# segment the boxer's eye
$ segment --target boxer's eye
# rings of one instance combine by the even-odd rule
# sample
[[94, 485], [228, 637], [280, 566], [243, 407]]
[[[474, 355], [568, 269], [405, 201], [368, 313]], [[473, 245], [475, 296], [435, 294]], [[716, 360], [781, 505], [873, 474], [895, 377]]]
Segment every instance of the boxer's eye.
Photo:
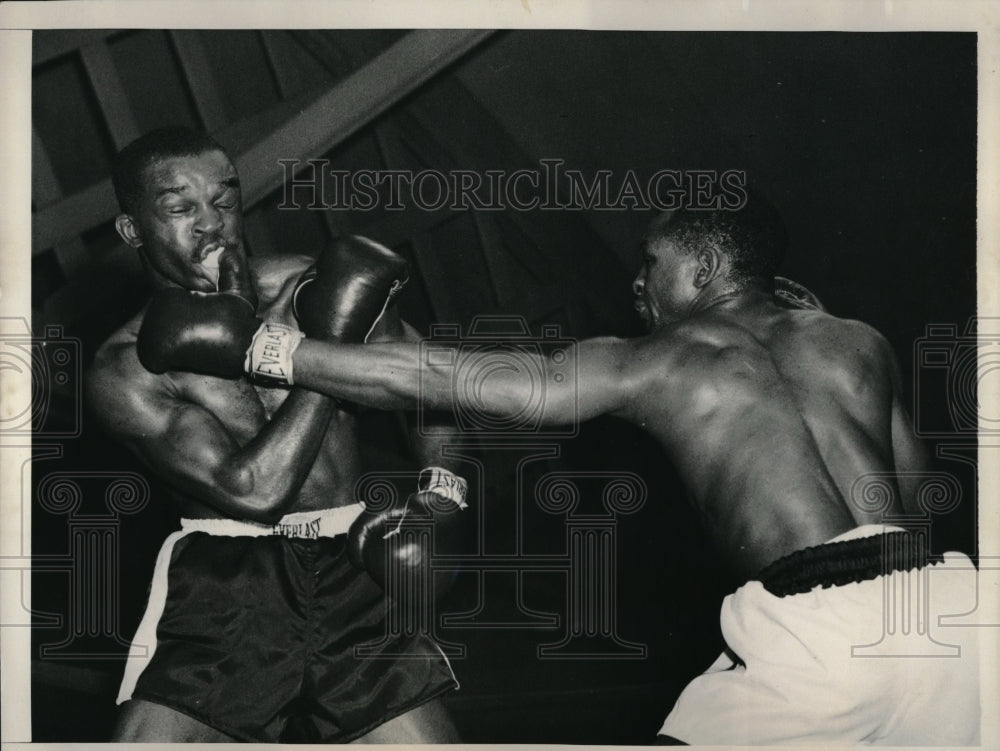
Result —
[[214, 205], [221, 210], [225, 210], [227, 211], [235, 209], [239, 202], [239, 195], [238, 190], [232, 189], [227, 191], [217, 198]]

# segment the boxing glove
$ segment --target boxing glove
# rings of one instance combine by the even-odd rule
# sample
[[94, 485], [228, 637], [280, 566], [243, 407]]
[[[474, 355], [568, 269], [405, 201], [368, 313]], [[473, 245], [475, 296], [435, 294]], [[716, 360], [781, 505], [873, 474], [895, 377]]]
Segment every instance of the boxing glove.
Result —
[[[418, 483], [418, 490], [401, 505], [375, 511], [366, 510], [352, 523], [347, 536], [347, 550], [349, 559], [356, 568], [366, 571], [389, 595], [399, 596], [407, 593], [390, 591], [389, 569], [394, 566], [397, 571], [396, 581], [402, 583], [416, 577], [429, 576], [430, 557], [435, 551], [440, 554], [460, 552], [465, 533], [465, 516], [467, 484], [464, 479], [444, 469], [433, 467], [421, 471]], [[427, 546], [419, 544], [424, 538], [418, 536], [416, 541], [399, 533], [408, 520], [428, 520], [433, 522], [433, 533]], [[450, 583], [450, 579], [446, 582], [439, 581], [435, 592], [439, 597], [445, 590], [443, 584]]]
[[218, 276], [217, 293], [204, 293], [175, 287], [158, 290], [151, 299], [138, 334], [136, 346], [138, 358], [146, 369], [158, 374], [171, 370], [195, 372], [226, 378], [237, 378], [247, 373], [256, 381], [268, 385], [292, 385], [292, 355], [302, 336], [296, 329], [277, 323], [262, 323], [256, 316], [256, 295], [245, 258], [230, 247], [217, 252]]
[[155, 293], [147, 309], [137, 338], [137, 353], [140, 361], [147, 370], [157, 374], [172, 370], [191, 371], [228, 378], [243, 376], [246, 353], [261, 325], [249, 303], [239, 295], [194, 292], [178, 288], [165, 288]]
[[390, 250], [366, 238], [351, 236], [336, 239], [319, 257], [314, 265], [302, 275], [293, 293], [293, 311], [303, 332], [310, 337], [349, 342], [364, 342], [392, 300], [407, 281], [408, 275], [406, 260]]
[[811, 309], [826, 312], [825, 308], [819, 299], [809, 290], [801, 284], [781, 276], [775, 276], [775, 299], [778, 304], [784, 307], [798, 309]]

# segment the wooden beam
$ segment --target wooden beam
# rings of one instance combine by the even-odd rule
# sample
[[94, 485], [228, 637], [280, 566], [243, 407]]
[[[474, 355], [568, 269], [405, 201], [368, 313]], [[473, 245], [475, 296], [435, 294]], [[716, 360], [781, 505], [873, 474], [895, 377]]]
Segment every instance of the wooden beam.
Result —
[[34, 127], [32, 133], [32, 171], [31, 176], [32, 182], [31, 189], [32, 201], [40, 207], [49, 205], [59, 200], [62, 193], [50, 159], [37, 131]]
[[212, 67], [207, 56], [198, 31], [170, 30], [169, 34], [174, 46], [204, 128], [212, 133], [227, 124], [227, 113], [215, 83]]
[[136, 290], [144, 288], [148, 283], [144, 276], [142, 266], [136, 251], [122, 242], [113, 248], [99, 261], [90, 265], [68, 283], [55, 291], [45, 299], [42, 308], [43, 319], [69, 325], [86, 319], [97, 311], [107, 312], [109, 308], [107, 296], [95, 294], [95, 290], [117, 290], [116, 294], [120, 296], [122, 289]]
[[58, 203], [35, 212], [32, 218], [32, 255], [38, 254], [64, 240], [77, 235], [104, 222], [117, 215], [118, 209], [110, 178], [64, 198]]
[[[410, 33], [364, 67], [328, 89], [300, 111], [295, 111], [283, 124], [235, 159], [244, 185], [244, 204], [249, 207], [283, 183], [286, 176], [278, 158], [298, 159], [304, 165], [306, 159], [321, 155], [362, 127], [488, 37], [493, 32], [478, 30], [445, 31], [421, 30]], [[32, 253], [39, 253], [61, 241], [101, 224], [118, 214], [110, 180], [105, 180], [64, 199], [57, 204], [35, 213], [32, 220]]]
[[[393, 245], [408, 238], [411, 242], [418, 273], [421, 277], [432, 309], [432, 320], [458, 321], [460, 312], [451, 289], [445, 282], [448, 278], [448, 271], [439, 254], [434, 253], [428, 241], [426, 232], [415, 231], [413, 221], [415, 212], [411, 209], [404, 212], [387, 212], [383, 222], [395, 218], [402, 223], [402, 238], [378, 239]], [[403, 168], [405, 156], [396, 133], [385, 128], [377, 128], [377, 141], [387, 168]], [[445, 210], [434, 220], [436, 224], [451, 216], [452, 212]], [[386, 232], [377, 230], [368, 234], [378, 238], [385, 238]], [[402, 197], [406, 204], [410, 204], [409, 197]]]
[[[359, 61], [355, 60], [332, 39], [328, 31], [320, 30], [292, 30], [288, 32], [291, 38], [304, 50], [320, 63], [328, 73], [334, 76], [343, 75], [358, 66]], [[369, 57], [375, 57], [374, 53]]]
[[[32, 248], [33, 255], [41, 252], [66, 239], [99, 225], [118, 214], [118, 207], [109, 178], [69, 197], [64, 198], [56, 205], [41, 208], [33, 215]], [[252, 117], [241, 121], [214, 134], [218, 141], [235, 153], [239, 153], [316, 99], [325, 91], [325, 87], [279, 104]], [[43, 206], [37, 201], [36, 206]]]
[[[46, 207], [58, 202], [62, 197], [62, 191], [45, 148], [37, 131], [32, 129], [32, 199], [37, 207]], [[63, 240], [55, 245], [53, 249], [63, 275], [68, 279], [73, 277], [90, 263], [90, 254], [79, 236]]]
[[[109, 178], [60, 201], [58, 205], [36, 211], [33, 217], [32, 252], [36, 254], [45, 250], [62, 240], [99, 225], [118, 214], [118, 207]], [[322, 87], [276, 105], [252, 117], [234, 124], [213, 135], [234, 154], [240, 153], [282, 123], [317, 99], [328, 87]]]
[[488, 37], [491, 32], [482, 30], [420, 30], [412, 32], [348, 77], [335, 85], [315, 103], [253, 147], [239, 159], [237, 164], [244, 187], [246, 201], [252, 203], [281, 185], [287, 176], [278, 159], [297, 159], [302, 166], [306, 166], [305, 160], [325, 153], [399, 101]]
[[[540, 170], [539, 162], [530, 158], [511, 136], [502, 137], [503, 129], [496, 119], [454, 75], [440, 78], [407, 105], [406, 111], [422, 128], [412, 130], [415, 137], [426, 136], [447, 147], [453, 163], [465, 168], [482, 171], [502, 165], [508, 169], [522, 168]], [[628, 303], [628, 290], [632, 275], [619, 255], [609, 247], [584, 218], [587, 211], [508, 211], [504, 214], [541, 250], [552, 264], [556, 273], [574, 282], [581, 291], [576, 296], [616, 295]], [[629, 305], [608, 306], [603, 299], [597, 308], [607, 320], [601, 326], [622, 325], [631, 320]], [[580, 249], [587, 249], [587, 263], [580, 263]], [[486, 148], [483, 143], [483, 133], [491, 134]]]
[[[292, 69], [287, 52], [281, 53], [281, 44], [298, 44], [288, 32], [263, 30], [258, 32], [267, 61], [277, 86], [280, 98], [284, 99], [290, 96], [299, 84], [300, 72]], [[329, 238], [335, 238], [350, 233], [348, 220], [343, 213], [327, 210], [320, 212]], [[324, 66], [327, 73], [333, 72]]]
[[119, 30], [98, 29], [92, 30], [65, 30], [48, 29], [34, 31], [32, 35], [32, 65], [36, 66], [61, 56], [75, 52], [87, 45], [105, 42], [112, 35], [119, 33]]
[[274, 255], [278, 253], [272, 234], [260, 207], [255, 207], [254, 209], [244, 212], [243, 224], [247, 242], [252, 252], [255, 257]]
[[509, 255], [503, 243], [494, 217], [483, 211], [473, 211], [472, 215], [475, 222], [490, 280], [498, 306], [503, 307], [514, 302], [519, 302], [523, 295], [525, 285], [523, 280], [511, 273], [512, 264], [501, 262], [505, 255]]
[[130, 104], [107, 45], [102, 41], [97, 43], [85, 46], [80, 49], [81, 58], [92, 87], [97, 98], [106, 124], [116, 148], [120, 149], [139, 136], [139, 128]]
[[279, 62], [279, 55], [276, 49], [276, 35], [283, 32], [268, 30], [258, 30], [258, 34], [267, 63], [275, 82], [280, 100], [287, 98], [295, 92], [295, 83], [284, 65]]

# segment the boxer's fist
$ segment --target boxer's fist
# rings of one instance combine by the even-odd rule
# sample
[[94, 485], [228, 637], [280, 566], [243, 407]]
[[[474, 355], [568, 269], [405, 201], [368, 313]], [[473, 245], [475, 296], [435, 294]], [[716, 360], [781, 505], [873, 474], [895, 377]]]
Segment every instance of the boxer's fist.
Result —
[[[355, 567], [365, 571], [390, 595], [406, 597], [405, 583], [415, 578], [430, 577], [430, 557], [433, 553], [444, 554], [460, 552], [465, 535], [466, 481], [450, 472], [437, 468], [430, 468], [422, 471], [418, 492], [410, 496], [403, 505], [376, 512], [363, 512], [353, 523], [348, 533], [347, 548], [349, 559]], [[427, 548], [399, 533], [405, 520], [433, 520], [431, 543]], [[395, 568], [397, 575], [394, 580], [405, 588], [403, 592], [389, 592], [389, 567]], [[441, 581], [434, 591], [439, 596], [444, 592]]]
[[785, 277], [775, 276], [775, 300], [784, 307], [802, 309], [811, 309], [826, 312], [825, 308], [819, 299], [812, 292], [802, 285]]
[[230, 249], [221, 251], [218, 258], [218, 292], [209, 294], [176, 288], [161, 289], [155, 293], [147, 309], [137, 339], [137, 354], [145, 369], [158, 374], [171, 370], [195, 372], [226, 378], [237, 378], [245, 374], [265, 385], [292, 385], [292, 356], [303, 335], [291, 327], [276, 323], [263, 323], [257, 318], [255, 308], [257, 298], [244, 257]]
[[171, 370], [189, 371], [230, 378], [243, 376], [246, 352], [261, 324], [247, 300], [237, 295], [193, 292], [178, 288], [166, 288], [155, 293], [146, 312], [137, 338], [137, 352], [140, 361], [146, 369], [158, 374]]
[[408, 273], [406, 261], [390, 250], [368, 239], [353, 236], [336, 239], [318, 258], [315, 264], [302, 275], [293, 294], [293, 310], [303, 332], [310, 337], [349, 342], [363, 342], [397, 293], [407, 281]]

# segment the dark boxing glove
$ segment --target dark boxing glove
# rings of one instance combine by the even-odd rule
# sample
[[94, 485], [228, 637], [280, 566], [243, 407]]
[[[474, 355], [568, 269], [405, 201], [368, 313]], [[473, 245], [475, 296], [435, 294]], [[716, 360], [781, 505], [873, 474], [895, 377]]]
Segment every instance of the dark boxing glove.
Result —
[[159, 374], [169, 370], [190, 371], [228, 378], [237, 378], [247, 373], [258, 382], [274, 385], [292, 385], [291, 357], [303, 334], [292, 328], [276, 323], [263, 323], [257, 318], [255, 308], [256, 296], [239, 254], [225, 250], [220, 259], [218, 293], [205, 293], [176, 288], [167, 288], [155, 292], [147, 309], [137, 339], [137, 355], [146, 369]]
[[351, 236], [336, 239], [319, 257], [314, 265], [303, 274], [293, 293], [293, 310], [303, 332], [310, 337], [349, 342], [364, 342], [393, 299], [408, 279], [408, 268], [405, 260], [394, 252], [366, 238]]
[[[378, 511], [364, 511], [353, 523], [348, 533], [347, 548], [349, 559], [355, 567], [365, 571], [385, 590], [393, 596], [406, 593], [388, 591], [389, 567], [395, 567], [400, 575], [395, 579], [399, 582], [406, 581], [421, 568], [429, 568], [429, 558], [434, 551], [400, 538], [399, 533], [406, 519], [431, 519], [434, 524], [432, 543], [438, 553], [460, 552], [465, 533], [465, 519], [461, 511], [466, 508], [467, 483], [464, 479], [442, 468], [433, 467], [422, 470], [418, 482], [418, 490], [401, 505]], [[438, 595], [443, 593], [444, 588], [440, 586], [435, 590]]]
[[160, 374], [169, 370], [191, 371], [232, 378], [243, 376], [246, 352], [261, 324], [251, 306], [239, 296], [193, 292], [178, 288], [167, 288], [156, 292], [146, 312], [137, 340], [137, 351], [140, 362], [150, 371]]

